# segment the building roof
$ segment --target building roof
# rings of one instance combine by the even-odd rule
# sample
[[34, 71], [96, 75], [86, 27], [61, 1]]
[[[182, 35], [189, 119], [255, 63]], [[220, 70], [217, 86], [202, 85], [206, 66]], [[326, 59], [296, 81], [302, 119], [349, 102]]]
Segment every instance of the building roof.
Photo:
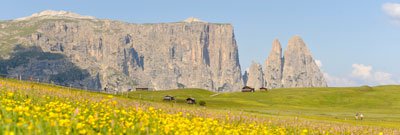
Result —
[[253, 88], [249, 86], [245, 86], [241, 89], [253, 89]]

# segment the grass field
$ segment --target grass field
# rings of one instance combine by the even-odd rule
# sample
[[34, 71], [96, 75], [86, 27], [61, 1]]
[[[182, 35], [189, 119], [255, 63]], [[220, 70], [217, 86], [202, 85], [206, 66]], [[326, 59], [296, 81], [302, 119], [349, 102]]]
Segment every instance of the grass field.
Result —
[[[267, 92], [263, 91], [259, 91], [252, 93], [244, 93], [240, 92], [230, 93], [223, 93], [219, 94], [199, 89], [191, 89], [160, 91], [139, 91], [129, 93], [129, 98], [158, 102], [163, 102], [162, 97], [166, 95], [171, 95], [176, 96], [178, 100], [176, 102], [184, 104], [184, 100], [188, 97], [193, 97], [197, 100], [205, 101], [207, 108], [227, 110], [241, 111], [276, 116], [290, 116], [321, 120], [342, 122], [358, 124], [400, 128], [400, 86], [389, 86], [365, 87], [341, 88], [297, 88], [275, 89]], [[354, 117], [357, 112], [363, 113], [366, 118], [362, 121], [356, 121]]]
[[[0, 78], [0, 134], [129, 134], [400, 134], [399, 115], [400, 99], [399, 86], [383, 86], [371, 88], [366, 87], [352, 88], [317, 88], [295, 89], [278, 89], [266, 92], [244, 93], [216, 93], [199, 89], [188, 89], [161, 91], [139, 91], [115, 95], [72, 89], [46, 84], [40, 84]], [[187, 97], [192, 97], [198, 101], [205, 101], [207, 106], [189, 105], [184, 102]], [[353, 120], [355, 112], [362, 112], [366, 118], [362, 121]], [[177, 100], [171, 102], [161, 101], [164, 95], [174, 95]]]

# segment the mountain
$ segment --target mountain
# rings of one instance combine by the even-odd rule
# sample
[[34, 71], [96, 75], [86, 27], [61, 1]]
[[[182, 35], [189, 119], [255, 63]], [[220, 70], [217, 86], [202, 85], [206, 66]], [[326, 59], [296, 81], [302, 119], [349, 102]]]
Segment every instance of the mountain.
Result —
[[[271, 89], [272, 88], [280, 88], [303, 87], [327, 87], [327, 84], [323, 76], [323, 74], [315, 62], [310, 51], [307, 47], [303, 40], [299, 36], [295, 36], [290, 39], [286, 49], [282, 57], [282, 48], [280, 43], [278, 39], [273, 40], [272, 49], [268, 57], [265, 62], [263, 69], [263, 78], [257, 80], [265, 80], [264, 85], [262, 85], [251, 83], [244, 83], [249, 86], [257, 88], [264, 87]], [[250, 68], [248, 76], [250, 81], [251, 76], [259, 76], [259, 69]]]
[[36, 79], [47, 82], [96, 90], [107, 88], [112, 91], [125, 91], [136, 88], [148, 88], [156, 90], [183, 88], [201, 88], [216, 91], [239, 91], [242, 85], [241, 69], [238, 57], [238, 50], [232, 25], [228, 24], [212, 23], [205, 22], [195, 18], [190, 18], [182, 22], [149, 24], [136, 24], [104, 19], [99, 19], [89, 16], [85, 16], [65, 11], [44, 11], [24, 18], [0, 22], [0, 69], [0, 73], [10, 77], [17, 76], [27, 79]]
[[263, 76], [262, 65], [261, 65], [258, 63], [253, 62], [250, 67], [248, 71], [246, 71], [246, 74], [248, 74], [248, 76], [244, 76], [243, 78], [246, 78], [245, 84], [248, 86], [251, 86], [255, 88], [260, 88], [264, 86], [264, 78]]
[[327, 87], [327, 84], [324, 78], [323, 74], [315, 62], [310, 51], [307, 47], [303, 40], [299, 36], [295, 36], [290, 39], [288, 43], [287, 48], [284, 53], [284, 63], [283, 68], [282, 81], [283, 87]]
[[75, 13], [64, 11], [54, 11], [48, 10], [26, 17], [0, 22], [0, 73], [9, 77], [18, 77], [24, 79], [30, 79], [70, 86], [95, 90], [124, 91], [137, 88], [147, 88], [157, 90], [184, 88], [200, 88], [215, 91], [238, 91], [245, 84], [255, 87], [279, 88], [284, 87], [326, 87], [326, 83], [308, 48], [300, 37], [296, 36], [290, 40], [287, 48], [283, 55], [281, 45], [277, 39], [273, 41], [273, 48], [263, 66], [254, 62], [242, 80], [237, 46], [233, 26], [229, 24], [213, 23], [206, 22], [196, 18], [191, 17], [181, 22], [150, 24], [137, 24], [97, 18], [90, 16], [83, 16]]
[[282, 87], [282, 78], [283, 66], [282, 49], [281, 45], [278, 39], [275, 39], [272, 44], [272, 49], [268, 57], [265, 61], [264, 66], [264, 74], [265, 86], [263, 87], [270, 88], [277, 88]]

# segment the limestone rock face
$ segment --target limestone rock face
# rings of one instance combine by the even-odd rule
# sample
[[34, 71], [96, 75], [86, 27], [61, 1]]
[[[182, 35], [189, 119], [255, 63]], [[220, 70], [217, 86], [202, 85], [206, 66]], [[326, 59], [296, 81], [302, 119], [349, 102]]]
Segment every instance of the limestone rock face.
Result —
[[[11, 76], [22, 72], [23, 77], [29, 76], [38, 77], [42, 80], [99, 90], [107, 86], [109, 90], [122, 91], [142, 87], [159, 90], [182, 88], [201, 88], [216, 91], [238, 91], [243, 85], [238, 55], [238, 50], [232, 25], [228, 24], [218, 24], [195, 21], [186, 22], [151, 24], [133, 24], [109, 20], [91, 19], [87, 17], [81, 18], [74, 14], [67, 12], [46, 12], [26, 18], [21, 21], [11, 21], [3, 23], [0, 36], [0, 51], [13, 50], [8, 53], [2, 53], [0, 61], [9, 65], [1, 68], [0, 72], [5, 73]], [[26, 62], [15, 66], [11, 60], [20, 56], [15, 56], [18, 51], [17, 44], [25, 48], [39, 48], [38, 55], [34, 57], [29, 57], [30, 53], [26, 53]], [[45, 72], [40, 68], [47, 64], [54, 65], [60, 63], [68, 66], [53, 66]], [[42, 54], [57, 54], [57, 59], [49, 58], [41, 58]], [[68, 80], [62, 79], [65, 75], [75, 76]], [[19, 27], [18, 31], [13, 31], [11, 27]], [[4, 40], [10, 37], [14, 40]]]
[[246, 85], [247, 86], [254, 87], [252, 88], [258, 89], [264, 86], [264, 82], [262, 66], [260, 64], [253, 62], [249, 69], [248, 74], [248, 76], [247, 80]]
[[287, 48], [284, 53], [284, 61], [282, 81], [283, 87], [327, 87], [327, 84], [324, 78], [322, 73], [317, 65], [314, 60], [311, 53], [302, 39], [298, 36], [294, 36], [294, 37], [290, 39]]
[[273, 88], [278, 88], [282, 87], [282, 75], [283, 69], [282, 52], [282, 48], [280, 43], [278, 39], [273, 40], [272, 49], [268, 57], [265, 62], [264, 71], [265, 87], [270, 89]]
[[[317, 65], [314, 60], [311, 53], [302, 39], [298, 36], [293, 36], [295, 37], [291, 38], [282, 58], [282, 48], [280, 43], [277, 39], [273, 40], [272, 49], [268, 57], [265, 62], [264, 69], [263, 71], [260, 66], [254, 63], [251, 66], [249, 70], [246, 75], [248, 79], [246, 84], [247, 86], [259, 88], [260, 87], [265, 87], [269, 89], [278, 88], [303, 87], [327, 87], [327, 84], [324, 78], [322, 73]], [[264, 83], [260, 83], [261, 80], [264, 80]], [[259, 77], [261, 73], [263, 76]]]

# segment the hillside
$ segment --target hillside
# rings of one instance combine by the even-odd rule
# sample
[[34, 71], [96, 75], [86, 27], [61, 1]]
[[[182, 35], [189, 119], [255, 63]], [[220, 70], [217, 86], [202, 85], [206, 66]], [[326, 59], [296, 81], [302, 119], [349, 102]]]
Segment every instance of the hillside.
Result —
[[[279, 100], [288, 96], [282, 96], [290, 90], [283, 89], [270, 92], [242, 93], [226, 93], [217, 95], [209, 91], [197, 89], [189, 89], [165, 91], [121, 93], [117, 95], [113, 95], [95, 92], [91, 92], [52, 85], [6, 79], [0, 78], [0, 134], [119, 134], [191, 134], [195, 133], [202, 134], [367, 134], [399, 134], [398, 124], [392, 124], [398, 120], [398, 114], [387, 114], [388, 109], [382, 109], [366, 112], [366, 121], [359, 121], [351, 120], [344, 122], [338, 122], [326, 116], [319, 116], [310, 112], [318, 107], [324, 109], [330, 109], [323, 102], [320, 106], [314, 106], [313, 103], [303, 101], [316, 96], [312, 95], [305, 97], [294, 97], [286, 102]], [[284, 109], [297, 110], [302, 115], [295, 115], [287, 113], [283, 116], [279, 114], [269, 114], [259, 113], [263, 110], [273, 110], [270, 104], [279, 104], [275, 111]], [[188, 105], [182, 102], [188, 96], [208, 102], [205, 107], [197, 105]], [[319, 89], [316, 95], [333, 94], [341, 90], [333, 88], [331, 89]], [[367, 92], [375, 92], [379, 94], [378, 90], [392, 91], [399, 86], [383, 86]], [[167, 94], [176, 96], [178, 100], [174, 102], [163, 102], [162, 97]], [[389, 102], [390, 107], [397, 108], [399, 104], [397, 96], [388, 96], [396, 102]], [[339, 113], [352, 110], [343, 105], [338, 111], [331, 109], [330, 113], [338, 112]], [[379, 104], [368, 104], [359, 108], [373, 107]], [[254, 99], [263, 97], [272, 99], [252, 101]], [[359, 92], [356, 87], [348, 91]], [[388, 117], [373, 117], [380, 114]], [[324, 101], [327, 105], [331, 103], [330, 100]], [[356, 99], [367, 100], [362, 96]], [[316, 116], [310, 119], [305, 115]], [[380, 123], [375, 122], [377, 118], [381, 119]], [[347, 100], [337, 100], [337, 103]], [[395, 120], [388, 120], [389, 116]], [[313, 88], [305, 91], [311, 92]], [[253, 110], [259, 110], [256, 114]], [[141, 99], [131, 99], [136, 97]], [[270, 98], [273, 96], [278, 98]]]
[[263, 91], [258, 91], [254, 93], [245, 93], [239, 92], [218, 94], [202, 90], [194, 89], [190, 89], [163, 91], [148, 92], [144, 91], [133, 92], [129, 93], [129, 98], [139, 99], [149, 101], [162, 102], [161, 97], [168, 95], [175, 95], [178, 99], [178, 103], [184, 104], [183, 100], [189, 97], [193, 97], [200, 101], [205, 101], [208, 108], [223, 110], [231, 110], [249, 112], [274, 116], [293, 116], [320, 120], [318, 119], [350, 123], [356, 123], [354, 117], [357, 112], [363, 113], [366, 117], [362, 124], [387, 126], [392, 127], [398, 127], [400, 120], [400, 86], [380, 86], [371, 88], [366, 86], [362, 87], [342, 88], [294, 88], [276, 89], [267, 92]]

